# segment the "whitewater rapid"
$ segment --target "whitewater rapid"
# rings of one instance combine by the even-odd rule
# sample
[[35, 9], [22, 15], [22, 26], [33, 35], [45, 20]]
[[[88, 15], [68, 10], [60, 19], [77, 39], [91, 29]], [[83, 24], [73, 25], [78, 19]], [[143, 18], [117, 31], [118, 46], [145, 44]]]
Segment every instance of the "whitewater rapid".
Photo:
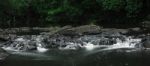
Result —
[[[82, 42], [83, 44], [72, 42], [66, 42], [67, 47], [66, 45], [65, 47], [59, 46], [58, 49], [61, 50], [75, 50], [81, 48], [85, 48], [85, 49], [90, 51], [96, 48], [103, 47], [104, 47], [106, 48], [102, 50], [108, 50], [122, 48], [135, 48], [135, 45], [140, 43], [141, 41], [141, 39], [139, 38], [132, 38], [130, 35], [128, 38], [127, 36], [123, 42], [122, 40], [118, 38], [116, 39], [116, 43], [115, 43], [111, 45], [103, 45], [99, 44], [99, 45], [92, 44], [93, 41], [98, 41], [96, 39], [88, 42], [83, 42], [85, 41]], [[36, 47], [38, 52], [45, 52], [49, 50], [49, 48], [46, 48], [46, 47], [42, 45], [42, 41], [40, 41], [44, 38], [42, 38], [39, 36], [35, 38], [36, 42]], [[19, 50], [22, 46], [21, 47], [18, 43], [17, 45], [13, 46], [15, 45], [6, 46], [2, 47], [3, 49], [13, 51], [21, 51]], [[29, 42], [30, 41], [32, 40], [22, 39], [24, 38], [20, 37], [15, 40], [16, 41], [23, 42], [25, 44]]]

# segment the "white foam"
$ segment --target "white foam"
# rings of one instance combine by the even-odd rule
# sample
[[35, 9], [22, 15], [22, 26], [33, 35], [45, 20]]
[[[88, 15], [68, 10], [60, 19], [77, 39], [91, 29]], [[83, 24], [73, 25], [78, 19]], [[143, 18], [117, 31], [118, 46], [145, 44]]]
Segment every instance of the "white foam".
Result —
[[40, 52], [44, 52], [48, 51], [48, 49], [43, 47], [41, 43], [42, 37], [41, 36], [37, 36], [36, 41], [37, 47], [37, 51]]
[[92, 50], [99, 47], [106, 47], [106, 48], [102, 50], [109, 50], [123, 48], [135, 48], [135, 46], [136, 44], [141, 42], [141, 39], [134, 39], [131, 37], [126, 37], [126, 39], [127, 40], [123, 41], [119, 39], [120, 38], [116, 39], [117, 43], [112, 45], [95, 45], [89, 42], [88, 43], [84, 42], [84, 45], [82, 47], [86, 48], [86, 50]]
[[126, 39], [127, 40], [123, 41], [119, 39], [120, 38], [116, 39], [117, 43], [112, 45], [95, 45], [90, 42], [86, 43], [88, 42], [83, 42], [83, 43], [82, 47], [81, 44], [73, 43], [69, 42], [67, 46], [65, 47], [59, 47], [59, 49], [74, 49], [74, 50], [78, 48], [78, 47], [85, 48], [87, 50], [92, 50], [99, 47], [106, 47], [106, 48], [102, 50], [106, 50], [116, 49], [123, 48], [134, 48], [136, 44], [141, 42], [141, 39], [134, 39], [131, 37], [126, 37]]
[[37, 47], [37, 50], [40, 52], [46, 52], [48, 49], [40, 47]]
[[45, 52], [49, 50], [47, 49], [41, 46], [43, 45], [39, 44], [38, 43], [37, 50], [40, 52]]
[[16, 39], [14, 40], [16, 41], [26, 41], [22, 38], [18, 38]]
[[126, 41], [124, 41], [122, 43], [122, 41], [118, 39], [116, 45], [115, 43], [112, 47], [111, 45], [111, 48], [134, 48], [136, 44], [141, 42], [141, 39], [133, 39], [130, 37], [126, 38]]
[[88, 50], [92, 50], [100, 46], [92, 44], [89, 42], [87, 43], [82, 47], [85, 47], [87, 51]]
[[[134, 39], [131, 37], [126, 37], [126, 39], [127, 40], [123, 41], [122, 40], [118, 38], [117, 40], [116, 38], [117, 43], [112, 45], [95, 45], [91, 43], [93, 41], [89, 42], [83, 42], [83, 45], [78, 43], [71, 42], [67, 42], [66, 45], [68, 46], [65, 47], [61, 47], [60, 45], [59, 49], [71, 49], [75, 50], [79, 48], [85, 48], [87, 50], [92, 50], [99, 47], [107, 47], [102, 50], [108, 50], [122, 48], [134, 48], [136, 44], [141, 42], [141, 39]], [[41, 43], [42, 43], [41, 40], [42, 40], [41, 36], [38, 36], [36, 39], [37, 51], [41, 52], [45, 52], [49, 49], [43, 47]], [[20, 51], [19, 48], [17, 49], [10, 46], [11, 47], [3, 47], [3, 49], [7, 50], [16, 51]], [[19, 38], [17, 38], [16, 41], [27, 42], [27, 40], [26, 40], [21, 37]], [[17, 44], [16, 47], [19, 47]]]
[[79, 44], [71, 42], [67, 42], [69, 43], [65, 43], [68, 45], [65, 47], [59, 47], [60, 50], [68, 50], [66, 49], [76, 50], [77, 48], [78, 46], [79, 48]]
[[1, 47], [5, 50], [10, 51], [20, 51], [18, 50], [17, 50], [11, 47]]

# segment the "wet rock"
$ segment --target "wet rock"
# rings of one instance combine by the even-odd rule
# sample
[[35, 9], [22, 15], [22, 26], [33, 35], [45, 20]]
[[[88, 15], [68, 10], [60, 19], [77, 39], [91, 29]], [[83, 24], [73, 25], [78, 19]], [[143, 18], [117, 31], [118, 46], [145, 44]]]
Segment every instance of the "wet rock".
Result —
[[43, 43], [45, 47], [50, 48], [57, 48], [63, 46], [61, 47], [65, 47], [67, 44], [67, 42], [72, 42], [74, 40], [70, 37], [66, 36], [54, 36], [52, 37], [44, 38], [42, 42]]
[[145, 48], [150, 48], [150, 36], [148, 36], [143, 39], [142, 40], [142, 46]]
[[101, 37], [98, 37], [94, 35], [86, 35], [79, 38], [80, 41], [88, 43], [88, 42], [92, 42], [93, 40], [97, 40]]
[[99, 45], [112, 45], [118, 42], [114, 39], [104, 38], [106, 39], [101, 39], [99, 43]]
[[142, 43], [139, 43], [135, 45], [135, 48], [144, 48]]
[[36, 44], [37, 41], [31, 39], [34, 38], [34, 37], [29, 36], [31, 37], [27, 36], [23, 36], [19, 37], [19, 36], [11, 40], [4, 43], [3, 47], [11, 47], [13, 51], [14, 50], [26, 51], [31, 50], [36, 50], [37, 48], [37, 42]]
[[111, 41], [108, 43], [117, 43], [113, 40], [120, 39], [121, 41], [125, 41], [126, 38], [124, 34], [127, 34], [128, 32], [128, 30], [122, 29], [102, 29], [101, 34], [99, 34], [99, 37], [103, 37], [106, 38], [102, 40], [104, 40]]
[[[91, 43], [95, 45], [112, 45], [116, 43], [117, 41], [115, 40], [119, 37], [112, 37], [114, 36], [110, 37], [112, 36], [108, 37], [104, 36], [92, 35], [86, 36], [88, 35], [84, 36], [80, 38], [81, 42]], [[121, 39], [120, 38], [120, 40], [121, 40]]]
[[1, 48], [0, 49], [0, 61], [2, 61], [6, 59], [9, 55], [6, 51]]

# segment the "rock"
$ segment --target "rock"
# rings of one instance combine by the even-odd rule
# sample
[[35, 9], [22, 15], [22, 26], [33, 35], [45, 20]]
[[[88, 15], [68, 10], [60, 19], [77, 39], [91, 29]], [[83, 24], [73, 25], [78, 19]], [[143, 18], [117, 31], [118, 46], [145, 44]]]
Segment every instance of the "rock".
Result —
[[31, 29], [34, 31], [45, 32], [52, 32], [57, 30], [61, 28], [59, 27], [51, 27], [43, 28], [39, 27], [35, 27]]
[[147, 31], [150, 31], [150, 21], [143, 21], [142, 24], [142, 28]]
[[150, 48], [150, 36], [148, 36], [143, 39], [142, 40], [142, 46], [145, 48]]
[[[38, 40], [36, 41], [34, 41], [37, 39], [34, 39], [38, 37], [30, 36], [17, 36], [17, 37], [12, 39], [9, 41], [4, 43], [3, 47], [10, 47], [15, 50], [26, 51], [32, 50], [36, 50], [37, 48], [37, 44]], [[34, 40], [32, 40], [33, 38]]]
[[59, 29], [59, 27], [43, 27], [45, 28], [39, 27], [32, 27], [34, 28], [26, 27], [21, 27], [19, 28], [12, 28], [0, 29], [0, 34], [19, 34], [26, 33], [24, 34], [28, 33], [27, 34], [31, 33], [35, 33], [40, 34], [40, 32], [48, 32], [55, 31]]
[[65, 26], [61, 28], [59, 27], [55, 27], [50, 29], [49, 32], [42, 32], [41, 35], [47, 35], [51, 36], [56, 35], [61, 33], [65, 30], [71, 28], [73, 26]]
[[86, 25], [82, 26], [70, 29], [68, 30], [72, 30], [75, 31], [79, 34], [85, 35], [83, 34], [90, 35], [88, 34], [92, 35], [90, 34], [94, 35], [100, 33], [101, 28], [99, 26], [93, 25]]
[[93, 40], [91, 43], [95, 45], [112, 45], [116, 43], [116, 40], [114, 39], [102, 38], [98, 40]]
[[13, 40], [16, 36], [17, 35], [11, 34], [1, 34], [0, 37], [0, 41], [6, 41]]
[[[103, 36], [95, 35], [87, 35], [80, 37], [81, 42], [91, 43], [95, 45], [112, 45], [117, 43], [117, 39], [121, 40], [122, 41], [126, 40], [125, 39], [125, 37], [123, 36], [118, 37], [112, 36], [107, 35], [107, 36], [105, 36], [101, 35]], [[106, 37], [108, 36], [109, 36], [110, 37]]]
[[143, 45], [143, 43], [139, 43], [134, 46], [136, 48], [145, 48]]
[[6, 35], [11, 34], [19, 34], [20, 35], [21, 34], [22, 36], [22, 33], [28, 34], [34, 32], [32, 33], [38, 32], [38, 34], [40, 34], [45, 35], [43, 34], [51, 35], [55, 35], [53, 34], [57, 35], [55, 34], [64, 35], [71, 35], [69, 36], [73, 35], [77, 35], [90, 34], [95, 34], [99, 33], [101, 28], [99, 26], [93, 25], [86, 25], [77, 27], [73, 27], [68, 25], [61, 28], [59, 27], [49, 27], [45, 28], [37, 27], [30, 28], [28, 27], [14, 28], [0, 29], [0, 35], [8, 34]]
[[99, 43], [101, 45], [112, 45], [118, 42], [114, 39], [104, 38], [106, 39], [101, 39]]
[[8, 39], [8, 35], [7, 37], [3, 35], [0, 35], [0, 41], [7, 41]]
[[85, 35], [90, 35], [99, 34], [101, 29], [99, 26], [93, 25], [85, 25], [83, 26], [75, 27], [64, 30], [59, 32], [60, 35], [67, 35], [72, 36]]
[[114, 36], [112, 35], [116, 36], [120, 36], [122, 33], [123, 35], [128, 33], [130, 31], [127, 29], [122, 29], [110, 28], [105, 28], [100, 31], [105, 35], [106, 34], [107, 35]]
[[137, 27], [135, 28], [129, 28], [130, 32], [131, 31], [137, 32], [141, 30], [141, 29]]
[[70, 38], [72, 37], [64, 36], [55, 36], [51, 37], [42, 39], [44, 40], [42, 41], [43, 45], [45, 45], [46, 48], [57, 48], [63, 46], [64, 48], [67, 44], [65, 43], [69, 42], [72, 42], [74, 40]]
[[73, 30], [65, 30], [63, 31], [58, 33], [59, 35], [70, 36], [79, 36], [80, 34]]
[[0, 49], [0, 61], [2, 61], [6, 59], [9, 55], [6, 51], [1, 48]]
[[135, 27], [137, 28], [131, 28], [127, 29], [129, 30], [127, 34], [130, 35], [139, 35], [143, 33], [143, 30], [141, 28]]

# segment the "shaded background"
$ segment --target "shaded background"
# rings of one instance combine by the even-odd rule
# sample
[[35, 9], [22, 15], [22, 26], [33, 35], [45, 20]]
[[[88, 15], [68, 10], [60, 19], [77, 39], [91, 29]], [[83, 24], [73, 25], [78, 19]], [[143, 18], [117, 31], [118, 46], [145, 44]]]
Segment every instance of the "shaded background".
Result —
[[122, 28], [135, 27], [139, 27], [143, 21], [148, 20], [150, 19], [149, 10], [150, 12], [150, 1], [148, 0], [0, 0], [0, 26], [1, 28], [16, 27], [38, 27], [57, 26], [71, 25], [75, 26], [87, 24], [95, 24], [100, 25], [104, 27], [117, 27]]

